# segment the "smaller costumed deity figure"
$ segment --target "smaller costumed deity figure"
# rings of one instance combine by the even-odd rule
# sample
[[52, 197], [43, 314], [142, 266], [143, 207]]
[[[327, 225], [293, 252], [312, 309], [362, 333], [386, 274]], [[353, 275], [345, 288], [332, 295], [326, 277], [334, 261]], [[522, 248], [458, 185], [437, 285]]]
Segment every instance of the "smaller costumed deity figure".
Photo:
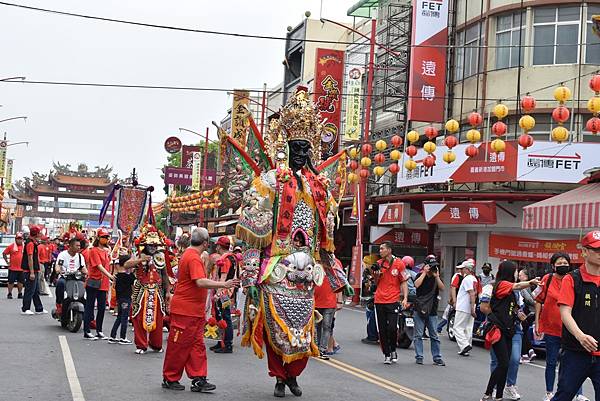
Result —
[[138, 248], [138, 257], [130, 259], [125, 265], [126, 268], [133, 268], [136, 279], [134, 285], [132, 297], [132, 319], [134, 328], [136, 351], [138, 355], [146, 352], [149, 344], [151, 349], [157, 352], [162, 352], [163, 332], [163, 321], [166, 310], [165, 297], [170, 295], [170, 283], [167, 273], [164, 249], [165, 243], [164, 235], [152, 225], [148, 224], [142, 228], [140, 237], [136, 241]]

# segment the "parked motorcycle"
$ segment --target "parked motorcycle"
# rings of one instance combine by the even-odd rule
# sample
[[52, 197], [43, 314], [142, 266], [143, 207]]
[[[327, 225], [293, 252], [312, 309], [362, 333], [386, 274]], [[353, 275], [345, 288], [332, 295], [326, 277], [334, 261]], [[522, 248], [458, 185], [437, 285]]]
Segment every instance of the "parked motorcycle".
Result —
[[414, 322], [413, 315], [414, 311], [412, 306], [410, 306], [406, 309], [403, 309], [399, 315], [398, 334], [397, 346], [400, 348], [407, 349], [411, 346], [414, 336]]
[[56, 309], [52, 309], [52, 316], [61, 322], [61, 326], [74, 333], [78, 332], [81, 327], [83, 320], [85, 300], [85, 295], [84, 276], [78, 270], [77, 272], [65, 275], [65, 295], [62, 305], [62, 314], [58, 316]]

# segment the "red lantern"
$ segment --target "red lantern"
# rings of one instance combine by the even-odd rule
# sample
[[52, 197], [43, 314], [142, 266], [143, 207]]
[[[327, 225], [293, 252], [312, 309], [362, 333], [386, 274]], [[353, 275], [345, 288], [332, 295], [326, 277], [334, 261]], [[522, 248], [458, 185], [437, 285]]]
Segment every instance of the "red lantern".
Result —
[[435, 159], [433, 156], [429, 155], [423, 159], [423, 165], [428, 168], [430, 168], [434, 166], [435, 164]]
[[478, 148], [474, 145], [469, 145], [465, 150], [465, 154], [469, 157], [474, 157], [478, 155]]
[[600, 130], [600, 118], [596, 117], [591, 117], [587, 122], [586, 126], [586, 130], [592, 132], [593, 134], [597, 134]]
[[534, 141], [532, 137], [530, 135], [526, 134], [523, 134], [519, 136], [518, 140], [519, 144], [523, 149], [527, 149], [528, 147], [532, 146]]
[[399, 167], [397, 163], [393, 163], [389, 165], [389, 171], [393, 174], [397, 174], [399, 171]]
[[399, 135], [395, 135], [391, 137], [391, 142], [394, 147], [399, 147], [402, 145], [403, 141], [402, 137], [398, 136]]
[[413, 145], [411, 145], [406, 148], [405, 153], [410, 157], [414, 157], [417, 153], [417, 148]]
[[448, 136], [444, 139], [444, 143], [450, 150], [458, 144], [456, 137], [451, 135], [452, 136]]
[[595, 75], [590, 79], [589, 86], [593, 91], [597, 93], [600, 92], [600, 74], [596, 74], [598, 75]]
[[556, 122], [561, 123], [568, 121], [570, 114], [569, 109], [563, 105], [560, 105], [554, 109], [552, 113], [552, 117]]
[[507, 131], [507, 126], [504, 122], [500, 121], [497, 122], [492, 125], [492, 131], [496, 136], [500, 137], [504, 135]]
[[372, 149], [372, 145], [367, 143], [367, 144], [362, 145], [362, 153], [363, 155], [367, 155], [371, 154], [373, 147]]
[[483, 117], [477, 112], [475, 111], [471, 113], [468, 118], [469, 124], [474, 127], [475, 127], [479, 126], [482, 122], [483, 121]]
[[433, 140], [438, 134], [438, 130], [435, 128], [431, 126], [427, 126], [424, 131], [425, 135], [429, 140]]
[[356, 170], [358, 167], [358, 162], [356, 160], [352, 160], [349, 165], [351, 170]]
[[369, 170], [365, 168], [362, 168], [359, 173], [360, 177], [365, 178], [367, 178], [369, 175]]
[[374, 159], [376, 163], [381, 164], [385, 162], [385, 155], [381, 153], [379, 153], [375, 155]]
[[530, 113], [534, 110], [536, 106], [536, 102], [535, 98], [529, 95], [527, 95], [522, 98], [521, 102], [521, 106], [522, 110], [526, 113]]

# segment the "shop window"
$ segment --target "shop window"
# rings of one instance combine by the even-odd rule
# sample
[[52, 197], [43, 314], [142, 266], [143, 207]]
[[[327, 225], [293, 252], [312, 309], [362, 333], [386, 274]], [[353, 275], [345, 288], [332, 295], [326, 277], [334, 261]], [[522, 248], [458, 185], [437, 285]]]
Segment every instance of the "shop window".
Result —
[[594, 15], [600, 15], [600, 6], [597, 5], [593, 6], [589, 5], [587, 11], [587, 20], [586, 41], [585, 39], [586, 47], [585, 46], [586, 52], [585, 62], [588, 64], [600, 64], [600, 38], [593, 32], [592, 27], [591, 17]]
[[534, 41], [533, 64], [538, 65], [566, 64], [577, 63], [579, 46], [575, 46], [579, 41], [579, 30], [580, 10], [580, 6], [571, 6], [567, 7], [542, 7], [534, 9]]
[[459, 81], [477, 74], [479, 66], [479, 73], [483, 68], [483, 51], [480, 47], [483, 43], [483, 33], [481, 27], [479, 23], [457, 33], [456, 41], [455, 64], [455, 81]]
[[525, 35], [526, 13], [525, 11], [513, 13], [498, 16], [496, 20], [496, 49], [496, 69], [501, 69], [517, 67], [523, 64], [524, 60], [524, 47], [519, 45], [519, 43], [525, 43]]

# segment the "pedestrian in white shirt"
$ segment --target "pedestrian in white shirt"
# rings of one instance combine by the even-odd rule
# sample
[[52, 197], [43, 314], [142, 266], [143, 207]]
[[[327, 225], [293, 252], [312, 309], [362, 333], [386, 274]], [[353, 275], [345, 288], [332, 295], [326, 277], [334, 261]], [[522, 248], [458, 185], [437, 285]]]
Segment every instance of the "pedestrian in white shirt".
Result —
[[477, 278], [473, 275], [475, 268], [473, 260], [466, 260], [460, 265], [463, 269], [464, 277], [458, 290], [455, 309], [456, 309], [453, 329], [459, 350], [458, 354], [462, 356], [469, 356], [469, 353], [472, 348], [472, 336], [474, 321], [476, 314], [476, 300], [478, 284], [477, 283]]

